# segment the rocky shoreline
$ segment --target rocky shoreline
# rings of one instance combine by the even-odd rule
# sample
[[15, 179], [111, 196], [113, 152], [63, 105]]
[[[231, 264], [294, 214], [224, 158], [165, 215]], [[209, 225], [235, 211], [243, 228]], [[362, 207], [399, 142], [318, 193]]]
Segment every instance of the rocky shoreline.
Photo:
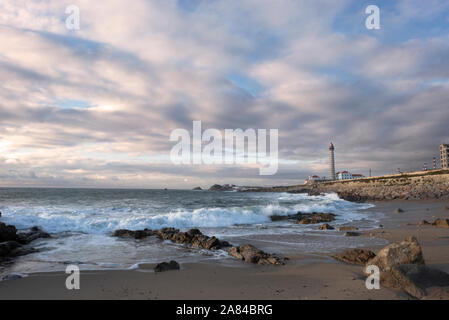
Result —
[[301, 185], [287, 186], [261, 187], [240, 187], [233, 185], [214, 185], [209, 190], [225, 191], [234, 190], [241, 192], [273, 192], [304, 193], [312, 196], [327, 193], [337, 193], [340, 198], [353, 202], [379, 201], [392, 200], [424, 200], [449, 199], [449, 170], [445, 169], [408, 173], [351, 180], [323, 181], [317, 181]]
[[211, 250], [226, 250], [230, 255], [243, 261], [255, 264], [262, 264], [283, 265], [288, 258], [282, 257], [275, 254], [269, 254], [258, 249], [251, 245], [247, 244], [239, 246], [232, 246], [229, 242], [220, 240], [214, 236], [210, 237], [201, 233], [200, 229], [191, 229], [185, 232], [182, 232], [178, 229], [172, 228], [165, 228], [158, 230], [154, 230], [146, 229], [134, 231], [125, 229], [116, 230], [113, 234], [114, 237], [127, 238], [132, 238], [139, 240], [149, 237], [154, 236], [162, 240], [168, 240], [178, 244], [183, 244], [202, 249]]
[[12, 225], [7, 225], [4, 223], [0, 222], [0, 262], [9, 261], [13, 258], [24, 255], [36, 252], [38, 250], [28, 245], [36, 239], [43, 238], [50, 238], [51, 236], [37, 227], [33, 227], [29, 229], [25, 230], [17, 231], [16, 227]]

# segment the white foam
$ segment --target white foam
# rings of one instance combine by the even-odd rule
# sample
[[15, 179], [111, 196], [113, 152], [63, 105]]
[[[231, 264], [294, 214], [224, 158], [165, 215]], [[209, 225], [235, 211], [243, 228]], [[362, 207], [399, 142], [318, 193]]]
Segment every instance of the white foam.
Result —
[[90, 207], [60, 207], [46, 206], [26, 208], [20, 207], [4, 208], [3, 222], [13, 224], [20, 228], [28, 228], [36, 225], [51, 233], [68, 232], [79, 232], [91, 234], [106, 234], [118, 229], [129, 229], [134, 230], [146, 228], [157, 229], [165, 227], [186, 228], [206, 228], [227, 227], [237, 225], [261, 225], [270, 223], [270, 215], [286, 215], [293, 214], [299, 211], [306, 213], [315, 212], [328, 212], [338, 214], [340, 220], [358, 220], [367, 216], [356, 211], [371, 206], [352, 203], [338, 198], [337, 194], [328, 194], [321, 196], [308, 196], [304, 194], [299, 194], [277, 193], [279, 194], [249, 195], [255, 197], [259, 197], [270, 203], [263, 205], [240, 207], [214, 207], [194, 209], [187, 209], [181, 208], [167, 212], [152, 212], [141, 207], [120, 209], [114, 207], [97, 209]]

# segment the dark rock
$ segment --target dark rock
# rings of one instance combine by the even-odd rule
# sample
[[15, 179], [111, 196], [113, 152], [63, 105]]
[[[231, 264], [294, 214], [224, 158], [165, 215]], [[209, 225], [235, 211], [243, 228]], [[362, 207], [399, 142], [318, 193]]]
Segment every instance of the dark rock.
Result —
[[336, 259], [346, 263], [353, 264], [365, 265], [369, 260], [374, 258], [376, 256], [375, 253], [370, 250], [362, 249], [348, 249], [341, 253], [332, 256]]
[[215, 184], [209, 188], [209, 190], [218, 191], [229, 191], [234, 190], [235, 186], [235, 185], [224, 184], [224, 185]]
[[2, 276], [2, 281], [15, 280], [22, 278], [23, 278], [23, 276], [19, 274], [13, 273], [11, 274], [9, 274], [3, 277]]
[[395, 210], [395, 213], [400, 213], [404, 212], [404, 210], [400, 208], [399, 208]]
[[358, 232], [347, 231], [349, 232], [345, 232], [344, 235], [346, 237], [355, 236], [359, 236], [362, 234]]
[[338, 194], [339, 198], [343, 199], [347, 201], [354, 202], [364, 202], [370, 200], [371, 200], [369, 196], [363, 196], [350, 191], [340, 191], [336, 193]]
[[0, 218], [2, 216], [2, 212], [0, 210]]
[[202, 190], [202, 188], [198, 186], [198, 187], [193, 188], [192, 190]]
[[413, 297], [419, 299], [424, 298], [427, 294], [427, 290], [428, 288], [449, 286], [449, 274], [439, 270], [430, 268], [427, 266], [420, 264], [405, 264], [401, 265], [393, 266], [390, 271], [381, 273], [381, 284], [386, 287], [393, 288], [400, 288]]
[[229, 243], [225, 241], [221, 241], [215, 237], [210, 237], [203, 234], [197, 229], [191, 229], [186, 232], [181, 232], [177, 229], [173, 228], [164, 228], [159, 230], [153, 230], [147, 229], [134, 231], [123, 229], [116, 230], [112, 235], [116, 237], [129, 238], [142, 239], [151, 236], [156, 236], [162, 240], [169, 240], [175, 243], [182, 244], [187, 244], [196, 247], [211, 250], [217, 250], [226, 247], [230, 247]]
[[429, 221], [423, 220], [419, 222], [418, 225], [419, 226], [425, 225], [429, 225], [432, 223], [427, 222]]
[[230, 255], [238, 259], [240, 259], [249, 263], [258, 264], [263, 264], [284, 265], [285, 263], [284, 259], [276, 255], [266, 253], [261, 250], [256, 248], [251, 245], [247, 244], [237, 247], [232, 247], [227, 251]]
[[39, 250], [35, 248], [31, 247], [21, 246], [22, 247], [18, 247], [10, 252], [9, 257], [16, 257], [25, 255], [37, 252], [39, 252]]
[[16, 240], [16, 236], [17, 230], [15, 227], [15, 226], [5, 224], [0, 222], [0, 242], [9, 241], [14, 241]]
[[335, 228], [330, 225], [326, 223], [326, 224], [321, 225], [319, 228], [319, 230], [335, 230], [333, 229]]
[[425, 264], [421, 248], [416, 238], [414, 237], [410, 237], [399, 243], [393, 243], [388, 245], [379, 251], [376, 257], [367, 262], [367, 265], [374, 265], [378, 266], [381, 271], [389, 271], [394, 266], [405, 264]]
[[317, 189], [312, 189], [307, 192], [309, 196], [319, 196], [323, 194]]
[[148, 229], [138, 230], [134, 231], [125, 229], [119, 229], [114, 232], [112, 236], [114, 237], [129, 238], [142, 239], [146, 237], [156, 235], [156, 232], [152, 230]]
[[180, 267], [179, 263], [173, 260], [169, 262], [163, 262], [156, 265], [154, 269], [155, 272], [163, 272], [171, 270], [179, 270], [180, 268]]
[[50, 234], [47, 233], [35, 226], [27, 230], [22, 230], [17, 233], [17, 241], [22, 244], [27, 244], [39, 238], [51, 238]]
[[291, 222], [301, 224], [314, 224], [330, 222], [335, 220], [335, 215], [330, 213], [303, 213], [299, 212], [295, 214], [283, 216], [275, 215], [270, 216], [270, 219], [275, 222], [276, 221], [290, 220]]
[[353, 226], [342, 226], [344, 227], [340, 227], [339, 226], [338, 231], [357, 231], [358, 229], [357, 227]]
[[302, 218], [297, 221], [296, 223], [301, 224], [314, 224], [331, 222], [335, 220], [335, 215], [330, 213], [313, 213], [311, 214], [304, 214]]
[[19, 243], [15, 241], [6, 241], [0, 243], [0, 257], [5, 257], [10, 255], [13, 250], [21, 246], [20, 243]]
[[449, 219], [443, 219], [439, 218], [441, 219], [437, 219], [431, 224], [433, 225], [440, 228], [449, 228]]

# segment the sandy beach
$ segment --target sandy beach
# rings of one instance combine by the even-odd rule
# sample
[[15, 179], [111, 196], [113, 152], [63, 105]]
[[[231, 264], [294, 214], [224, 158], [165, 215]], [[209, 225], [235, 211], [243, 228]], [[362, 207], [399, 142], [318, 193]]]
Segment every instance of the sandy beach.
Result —
[[[153, 264], [141, 265], [136, 270], [119, 270], [81, 271], [80, 290], [67, 290], [65, 286], [66, 273], [60, 272], [35, 273], [20, 279], [0, 282], [0, 299], [389, 299], [411, 299], [401, 290], [382, 288], [378, 290], [367, 290], [365, 286], [365, 277], [362, 272], [362, 266], [345, 264], [334, 259], [327, 252], [314, 254], [299, 255], [290, 255], [288, 263], [284, 266], [272, 266], [252, 265], [236, 260], [223, 262], [191, 263], [181, 264], [181, 270], [158, 273], [153, 273]], [[377, 210], [386, 214], [381, 222], [383, 228], [364, 232], [361, 237], [378, 237], [393, 242], [402, 240], [409, 236], [415, 236], [421, 244], [426, 265], [449, 273], [449, 229], [440, 228], [430, 225], [420, 226], [416, 224], [422, 220], [432, 221], [436, 218], [449, 218], [448, 201], [443, 201], [399, 201], [377, 202], [375, 207], [367, 210]], [[428, 290], [428, 299], [449, 299], [449, 288], [437, 288]], [[376, 252], [384, 246], [367, 248]], [[403, 212], [395, 213], [396, 208], [402, 208]]]

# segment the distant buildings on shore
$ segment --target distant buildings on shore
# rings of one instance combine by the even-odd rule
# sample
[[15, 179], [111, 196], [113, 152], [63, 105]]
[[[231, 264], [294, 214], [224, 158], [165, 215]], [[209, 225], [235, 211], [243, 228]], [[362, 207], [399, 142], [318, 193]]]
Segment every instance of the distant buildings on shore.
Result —
[[440, 155], [441, 167], [445, 169], [448, 169], [449, 167], [449, 144], [441, 144], [440, 147]]
[[353, 174], [348, 171], [337, 172], [336, 174], [335, 169], [335, 148], [332, 142], [331, 142], [329, 146], [329, 170], [330, 178], [322, 177], [316, 175], [312, 175], [308, 177], [308, 179], [304, 182], [307, 183], [317, 181], [325, 181], [342, 180], [357, 179], [364, 178], [365, 176], [361, 174]]
[[[317, 175], [313, 175], [309, 176], [305, 183], [317, 181], [324, 181], [343, 180], [358, 179], [365, 178], [365, 176], [361, 174], [353, 174], [348, 171], [335, 172], [335, 147], [331, 141], [329, 148], [329, 170], [330, 178], [322, 177]], [[440, 144], [440, 161], [442, 169], [449, 169], [449, 144]], [[434, 156], [433, 163], [433, 168], [434, 170], [438, 169], [437, 164], [436, 158]], [[424, 162], [423, 171], [427, 171], [427, 163]], [[403, 173], [399, 168], [398, 169], [398, 173]], [[371, 170], [370, 175], [371, 177]]]

